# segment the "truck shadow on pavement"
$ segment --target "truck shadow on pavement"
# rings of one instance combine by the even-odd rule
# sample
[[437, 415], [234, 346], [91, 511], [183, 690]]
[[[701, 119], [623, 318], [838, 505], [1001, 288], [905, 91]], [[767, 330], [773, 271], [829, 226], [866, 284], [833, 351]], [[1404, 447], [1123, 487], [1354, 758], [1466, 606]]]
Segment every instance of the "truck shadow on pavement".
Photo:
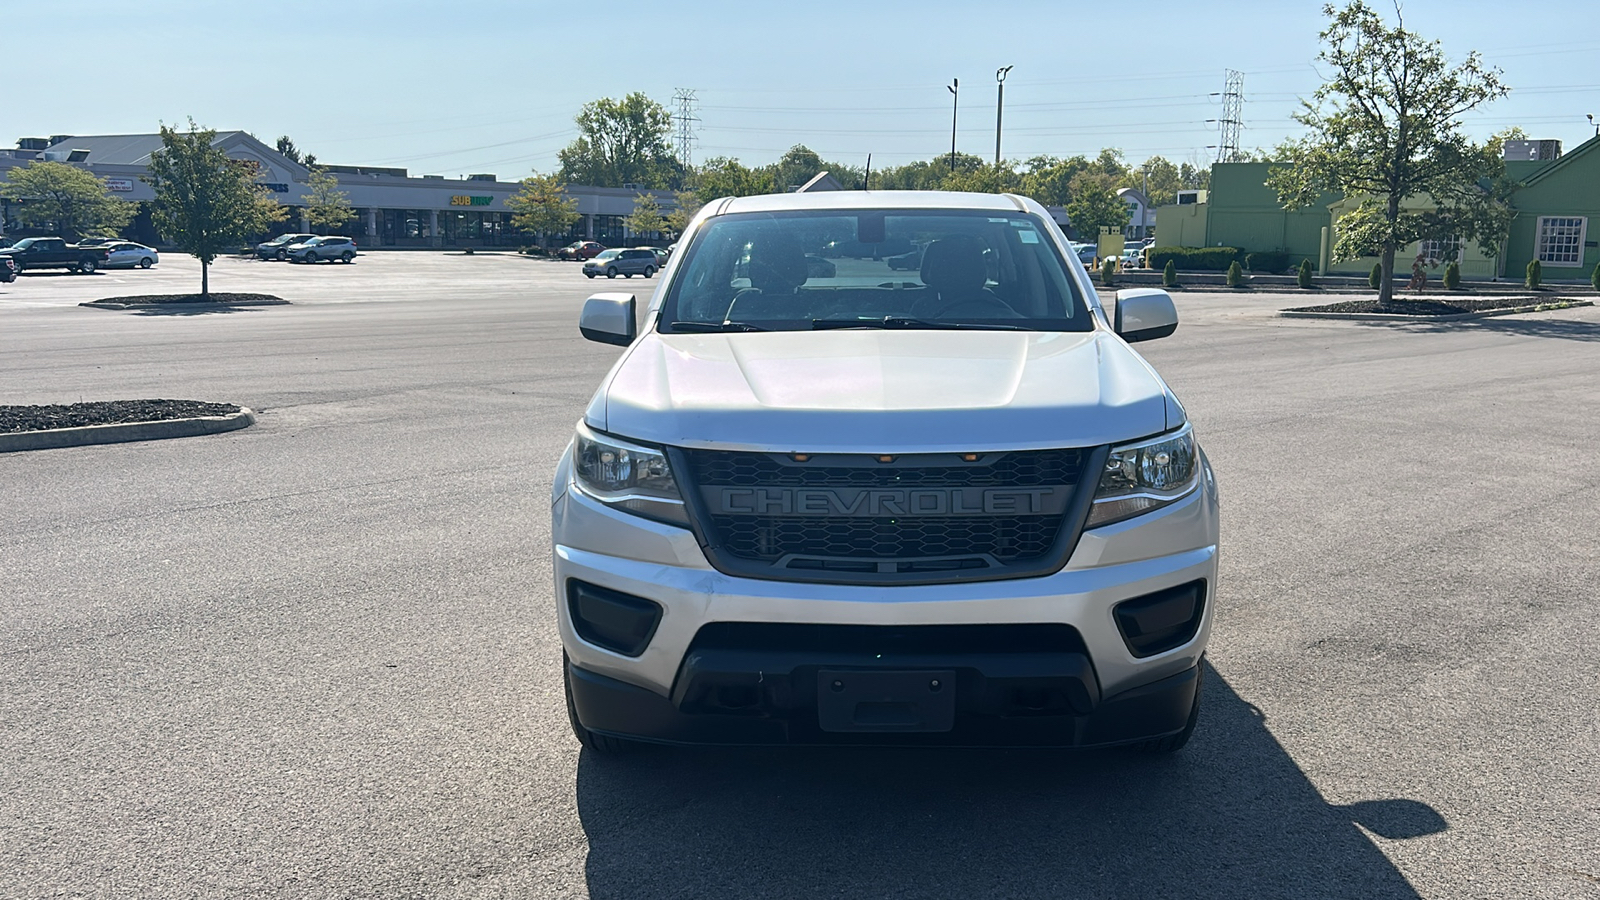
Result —
[[1114, 752], [707, 749], [648, 748], [631, 756], [599, 758], [585, 750], [578, 767], [577, 804], [590, 847], [585, 872], [592, 897], [1202, 897], [1414, 898], [1419, 895], [1357, 824], [1386, 839], [1405, 839], [1443, 832], [1449, 826], [1426, 804], [1404, 799], [1372, 799], [1341, 807], [1328, 804], [1269, 732], [1261, 713], [1238, 696], [1214, 670], [1207, 670], [1200, 729], [1186, 750], [1166, 758]]

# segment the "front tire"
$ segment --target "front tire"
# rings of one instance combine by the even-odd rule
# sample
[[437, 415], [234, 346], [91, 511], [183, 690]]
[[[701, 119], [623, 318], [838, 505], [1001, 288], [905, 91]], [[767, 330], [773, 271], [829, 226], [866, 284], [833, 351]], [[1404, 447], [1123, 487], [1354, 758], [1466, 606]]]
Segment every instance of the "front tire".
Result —
[[600, 755], [614, 755], [627, 752], [636, 748], [637, 744], [631, 741], [590, 731], [582, 725], [576, 712], [571, 683], [570, 664], [564, 651], [562, 661], [563, 683], [570, 726], [576, 739], [586, 749]]
[[307, 253], [302, 258], [303, 263], [313, 264], [319, 261], [317, 255], [313, 253]]
[[618, 271], [615, 267], [611, 267], [606, 270], [606, 276], [611, 279], [613, 279], [618, 276]]
[[596, 277], [595, 273], [589, 272], [585, 272], [586, 277], [592, 280]]

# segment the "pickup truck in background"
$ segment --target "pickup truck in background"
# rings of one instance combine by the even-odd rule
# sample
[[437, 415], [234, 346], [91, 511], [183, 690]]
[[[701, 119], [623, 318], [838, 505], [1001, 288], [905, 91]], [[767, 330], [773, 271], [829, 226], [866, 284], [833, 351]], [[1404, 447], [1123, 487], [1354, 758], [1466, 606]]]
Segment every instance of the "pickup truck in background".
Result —
[[18, 273], [30, 269], [65, 268], [75, 273], [89, 274], [95, 272], [107, 260], [110, 250], [105, 246], [86, 246], [67, 243], [64, 239], [57, 237], [34, 237], [21, 239], [11, 247], [0, 249], [0, 257], [12, 259]]

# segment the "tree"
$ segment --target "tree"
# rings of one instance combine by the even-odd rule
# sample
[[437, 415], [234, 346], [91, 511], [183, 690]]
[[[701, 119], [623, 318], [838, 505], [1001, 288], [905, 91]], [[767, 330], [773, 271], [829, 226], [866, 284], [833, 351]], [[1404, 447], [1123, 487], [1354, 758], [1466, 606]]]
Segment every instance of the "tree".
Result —
[[1247, 281], [1242, 268], [1237, 260], [1234, 260], [1227, 270], [1225, 277], [1226, 285], [1231, 288], [1238, 288], [1244, 286]]
[[1075, 175], [1070, 184], [1071, 198], [1064, 208], [1075, 234], [1081, 239], [1094, 240], [1098, 235], [1102, 227], [1111, 227], [1119, 230], [1129, 222], [1130, 213], [1127, 204], [1116, 195], [1116, 177], [1101, 172], [1086, 170]]
[[702, 198], [717, 198], [747, 196], [774, 192], [771, 170], [760, 169], [754, 170], [744, 166], [737, 158], [717, 157], [706, 161], [695, 171], [692, 181], [694, 194]]
[[1313, 267], [1311, 261], [1304, 257], [1297, 271], [1297, 283], [1300, 288], [1305, 289], [1310, 289], [1313, 285]]
[[666, 224], [658, 203], [652, 194], [641, 193], [636, 196], [633, 212], [625, 220], [626, 227], [636, 235], [657, 233], [663, 230]]
[[338, 190], [338, 180], [334, 175], [321, 168], [312, 168], [308, 181], [309, 189], [304, 198], [307, 219], [313, 229], [334, 231], [342, 227], [357, 215], [349, 202], [347, 192]]
[[1027, 161], [1028, 170], [1022, 177], [1021, 192], [1045, 206], [1066, 206], [1071, 199], [1071, 180], [1089, 167], [1089, 161], [1081, 155], [1064, 160], [1046, 156], [1036, 157]]
[[508, 208], [512, 210], [512, 225], [520, 231], [537, 235], [541, 243], [547, 242], [551, 234], [564, 234], [582, 216], [577, 211], [577, 199], [566, 196], [564, 183], [555, 175], [541, 175], [536, 172], [521, 181], [519, 191], [505, 201]]
[[276, 140], [276, 149], [283, 155], [291, 160], [308, 168], [314, 167], [316, 162], [316, 156], [312, 154], [302, 154], [289, 136], [283, 135]]
[[665, 216], [666, 228], [674, 235], [681, 235], [703, 205], [696, 193], [691, 191], [680, 191], [675, 194], [676, 207]]
[[1527, 265], [1525, 271], [1525, 287], [1532, 290], [1536, 290], [1540, 289], [1542, 281], [1542, 265], [1539, 259], [1533, 259]]
[[972, 170], [959, 170], [945, 177], [942, 187], [945, 190], [979, 192], [984, 193], [1009, 193], [1019, 191], [1022, 186], [1022, 179], [1009, 164], [1004, 162], [997, 164], [984, 164]]
[[216, 131], [199, 128], [191, 118], [187, 133], [162, 125], [160, 131], [163, 148], [152, 153], [145, 179], [156, 191], [151, 217], [161, 235], [180, 249], [202, 262], [202, 296], [209, 296], [209, 266], [215, 258], [266, 227], [269, 207], [247, 169], [236, 164], [214, 145]]
[[619, 102], [606, 97], [586, 104], [575, 119], [581, 135], [559, 153], [563, 182], [605, 187], [622, 187], [631, 183], [651, 188], [667, 188], [681, 181], [680, 165], [673, 157], [668, 141], [672, 120], [667, 108], [636, 91]]
[[0, 189], [0, 196], [11, 201], [21, 201], [16, 208], [17, 219], [25, 226], [41, 228], [51, 226], [71, 241], [85, 234], [120, 230], [129, 223], [138, 209], [135, 204], [112, 197], [104, 181], [84, 170], [66, 163], [34, 161], [25, 167], [11, 169], [8, 180]]
[[[1453, 236], [1476, 240], [1487, 255], [1494, 255], [1510, 221], [1503, 188], [1485, 189], [1482, 184], [1504, 184], [1504, 164], [1489, 148], [1473, 144], [1461, 133], [1461, 115], [1506, 94], [1498, 69], [1486, 66], [1474, 50], [1459, 65], [1450, 66], [1438, 42], [1425, 40], [1398, 21], [1391, 29], [1363, 0], [1354, 0], [1345, 8], [1323, 7], [1331, 22], [1320, 36], [1325, 46], [1319, 57], [1333, 73], [1295, 117], [1310, 133], [1281, 147], [1267, 181], [1288, 209], [1310, 206], [1328, 192], [1359, 199], [1356, 208], [1340, 218], [1334, 256], [1342, 260], [1375, 253], [1380, 259], [1379, 303], [1392, 301], [1395, 254], [1400, 247], [1422, 239]], [[1427, 200], [1434, 208], [1424, 211], [1406, 210], [1404, 202]]]
[[1169, 288], [1175, 287], [1178, 283], [1178, 276], [1174, 260], [1169, 259], [1163, 269], [1162, 276], [1162, 282], [1164, 287]]

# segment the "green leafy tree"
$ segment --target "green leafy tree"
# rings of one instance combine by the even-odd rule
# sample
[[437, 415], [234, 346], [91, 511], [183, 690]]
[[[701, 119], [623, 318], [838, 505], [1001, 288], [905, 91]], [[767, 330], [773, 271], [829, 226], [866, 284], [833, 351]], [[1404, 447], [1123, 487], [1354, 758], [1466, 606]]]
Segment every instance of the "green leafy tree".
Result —
[[674, 235], [681, 235], [703, 205], [696, 193], [691, 191], [680, 191], [675, 194], [676, 206], [666, 214], [665, 221], [667, 230]]
[[1310, 259], [1303, 259], [1299, 267], [1297, 273], [1297, 280], [1298, 286], [1302, 289], [1310, 289], [1313, 285], [1313, 274], [1314, 270]]
[[1162, 282], [1164, 287], [1170, 288], [1175, 287], [1178, 283], [1178, 276], [1176, 266], [1174, 261], [1169, 259], [1163, 269], [1162, 276]]
[[1074, 232], [1081, 239], [1094, 239], [1103, 226], [1120, 230], [1128, 223], [1130, 214], [1127, 204], [1116, 195], [1117, 181], [1115, 176], [1092, 170], [1087, 170], [1075, 175], [1070, 184], [1071, 198], [1064, 208]]
[[547, 242], [551, 235], [565, 234], [582, 216], [577, 210], [578, 200], [566, 195], [565, 185], [557, 175], [543, 175], [536, 173], [521, 180], [519, 191], [504, 201], [512, 213], [512, 225], [520, 231], [536, 235], [542, 244]]
[[586, 103], [575, 120], [581, 135], [559, 153], [563, 183], [613, 187], [635, 184], [652, 188], [667, 188], [681, 181], [680, 165], [673, 157], [669, 142], [672, 120], [668, 110], [642, 93], [634, 92], [619, 101], [607, 98]]
[[[1476, 241], [1487, 255], [1494, 255], [1511, 219], [1501, 190], [1483, 190], [1479, 182], [1503, 182], [1504, 163], [1487, 147], [1474, 144], [1461, 133], [1461, 115], [1506, 94], [1498, 69], [1485, 65], [1476, 51], [1452, 67], [1439, 44], [1405, 29], [1402, 21], [1391, 27], [1362, 0], [1354, 0], [1345, 8], [1323, 7], [1331, 22], [1320, 35], [1325, 45], [1319, 56], [1332, 74], [1295, 117], [1310, 133], [1281, 147], [1267, 181], [1288, 209], [1309, 206], [1329, 192], [1360, 200], [1355, 208], [1340, 218], [1334, 256], [1342, 260], [1375, 253], [1382, 268], [1379, 302], [1391, 301], [1396, 250], [1415, 241], [1455, 234]], [[1406, 199], [1428, 197], [1436, 207], [1425, 212], [1404, 209]]]
[[1532, 290], [1536, 290], [1540, 289], [1542, 282], [1542, 264], [1537, 258], [1529, 262], [1525, 270], [1525, 287]]
[[641, 193], [636, 196], [633, 210], [625, 221], [626, 227], [636, 235], [656, 233], [665, 229], [666, 221], [661, 213], [659, 204], [652, 194]]
[[336, 231], [354, 218], [356, 214], [349, 201], [347, 192], [338, 190], [338, 180], [334, 175], [321, 168], [312, 168], [308, 180], [308, 190], [304, 197], [304, 201], [307, 219], [313, 230], [323, 230]]
[[152, 153], [145, 179], [155, 190], [151, 219], [162, 236], [181, 250], [199, 259], [202, 265], [202, 296], [209, 296], [209, 266], [215, 258], [266, 228], [274, 203], [265, 203], [262, 190], [253, 181], [249, 170], [236, 164], [214, 145], [216, 131], [199, 128], [191, 119], [186, 132], [163, 125], [160, 130], [163, 147]]
[[1242, 266], [1236, 260], [1230, 264], [1225, 277], [1227, 286], [1231, 288], [1238, 288], [1244, 286], [1246, 281]]
[[970, 170], [959, 170], [946, 176], [942, 186], [944, 190], [990, 193], [1011, 193], [1020, 190], [1023, 180], [1012, 167], [1004, 161], [998, 164], [985, 164]]
[[1071, 200], [1071, 184], [1074, 177], [1089, 168], [1089, 162], [1084, 156], [1076, 156], [1068, 159], [1040, 156], [1026, 161], [1027, 171], [1022, 175], [1020, 191], [1043, 205], [1065, 207]]
[[698, 197], [710, 199], [756, 195], [776, 192], [772, 171], [768, 169], [752, 169], [745, 166], [736, 158], [716, 157], [706, 161], [698, 167], [693, 177], [693, 191]]
[[16, 203], [15, 214], [23, 225], [37, 228], [52, 227], [69, 240], [76, 240], [83, 235], [119, 231], [129, 223], [137, 211], [138, 205], [112, 197], [103, 180], [84, 170], [66, 163], [34, 161], [25, 167], [12, 169], [5, 184], [0, 187], [0, 196]]

